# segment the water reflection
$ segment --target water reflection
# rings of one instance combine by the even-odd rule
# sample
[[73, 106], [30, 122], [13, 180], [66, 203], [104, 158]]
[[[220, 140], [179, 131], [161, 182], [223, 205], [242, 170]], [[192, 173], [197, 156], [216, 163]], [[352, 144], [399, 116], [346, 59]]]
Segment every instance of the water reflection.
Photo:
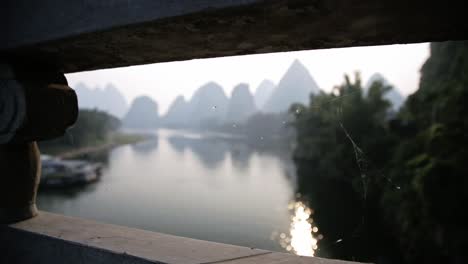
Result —
[[132, 150], [134, 150], [136, 154], [142, 155], [144, 156], [149, 154], [152, 152], [156, 151], [158, 147], [158, 138], [156, 137], [154, 137], [149, 140], [131, 145]]
[[118, 147], [108, 152], [108, 164], [103, 171], [102, 179], [95, 184], [72, 192], [46, 192], [41, 190], [38, 196], [38, 205], [42, 210], [159, 232], [200, 239], [277, 251], [287, 251], [276, 241], [270, 240], [271, 233], [276, 229], [280, 233], [290, 233], [291, 221], [288, 205], [294, 195], [293, 169], [294, 165], [287, 152], [269, 151], [252, 146], [238, 140], [214, 138], [184, 134], [178, 131], [158, 131], [158, 138], [137, 144]]
[[47, 195], [44, 195], [46, 200], [49, 197], [57, 196], [61, 196], [65, 199], [74, 199], [78, 197], [78, 196], [82, 194], [91, 193], [95, 191], [97, 186], [98, 182], [94, 182], [87, 185], [73, 186], [69, 188], [63, 189], [53, 188], [49, 188], [43, 192], [42, 192], [42, 188], [45, 188], [40, 186], [39, 187], [39, 192], [44, 193], [47, 193]]
[[183, 137], [179, 136], [171, 136], [167, 138], [167, 139], [173, 149], [179, 153], [183, 153], [187, 147], [187, 144]]
[[318, 235], [318, 227], [314, 225], [312, 217], [313, 211], [304, 203], [300, 201], [294, 201], [289, 204], [288, 208], [291, 213], [291, 218], [289, 234], [283, 233], [279, 234], [279, 243], [286, 250], [301, 256], [314, 256], [315, 252], [318, 248], [318, 241], [321, 235]]
[[252, 154], [253, 154], [253, 150], [248, 146], [244, 144], [232, 144], [230, 147], [229, 153], [232, 160], [232, 163], [234, 167], [241, 171], [248, 169], [248, 165]]
[[224, 141], [218, 139], [208, 138], [203, 138], [187, 137], [180, 135], [177, 135], [168, 137], [168, 141], [175, 150], [182, 152], [186, 149], [190, 149], [203, 164], [206, 168], [213, 169], [218, 167], [225, 159], [225, 157], [230, 148], [228, 143]]

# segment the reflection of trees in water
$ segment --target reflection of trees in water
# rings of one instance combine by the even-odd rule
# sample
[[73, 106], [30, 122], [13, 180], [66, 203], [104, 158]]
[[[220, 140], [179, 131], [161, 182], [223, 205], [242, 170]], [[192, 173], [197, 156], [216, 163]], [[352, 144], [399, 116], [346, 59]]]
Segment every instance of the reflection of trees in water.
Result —
[[249, 168], [249, 163], [253, 154], [257, 153], [258, 154], [270, 156], [279, 159], [286, 175], [290, 179], [295, 179], [296, 169], [291, 157], [291, 151], [289, 148], [282, 146], [281, 148], [278, 146], [270, 147], [254, 144], [248, 140], [233, 138], [201, 137], [195, 138], [176, 135], [168, 137], [168, 141], [173, 149], [178, 152], [181, 153], [188, 149], [192, 151], [205, 167], [211, 169], [215, 168], [226, 159], [226, 154], [230, 155], [233, 167], [240, 171], [244, 171]]
[[232, 161], [233, 166], [237, 169], [241, 171], [247, 170], [251, 156], [253, 154], [254, 150], [245, 144], [239, 143], [229, 144], [229, 151]]
[[178, 151], [182, 151], [186, 148], [190, 149], [199, 159], [206, 168], [212, 169], [217, 167], [225, 158], [225, 156], [229, 148], [228, 144], [218, 139], [206, 138], [192, 138], [180, 136], [171, 136], [168, 141], [173, 148]]
[[[67, 188], [49, 188], [39, 187], [38, 194], [39, 200], [47, 200], [46, 204], [50, 204], [54, 202], [61, 203], [65, 199], [73, 200], [80, 195], [88, 193], [93, 193], [96, 189], [99, 181], [88, 184], [79, 185]], [[59, 200], [55, 199], [58, 197], [62, 199]]]
[[390, 232], [381, 221], [378, 211], [379, 201], [371, 198], [375, 196], [371, 192], [366, 200], [356, 187], [356, 183], [346, 179], [334, 177], [328, 177], [309, 161], [296, 160], [297, 172], [297, 192], [302, 195], [309, 203], [310, 207], [315, 210], [314, 221], [320, 229], [323, 238], [319, 243], [319, 249], [316, 256], [323, 257], [374, 262], [380, 260], [398, 263], [399, 259], [395, 245], [391, 239]]
[[137, 154], [146, 155], [157, 150], [158, 146], [158, 138], [155, 138], [153, 139], [141, 142], [136, 144], [132, 144], [131, 147], [133, 151]]
[[226, 153], [228, 149], [228, 146], [222, 142], [213, 141], [209, 140], [196, 140], [189, 145], [190, 149], [196, 154], [207, 168], [214, 168], [218, 166], [225, 158]]
[[185, 137], [177, 136], [170, 136], [169, 138], [168, 136], [168, 141], [173, 149], [177, 151], [179, 153], [183, 153], [187, 147], [188, 144], [186, 143], [184, 139], [186, 139]]
[[296, 174], [297, 174], [296, 166], [290, 156], [286, 157], [280, 156], [279, 157], [282, 163], [282, 166], [284, 174], [289, 181], [295, 185], [293, 185], [294, 187], [297, 183], [297, 178]]
[[67, 205], [75, 200], [77, 200], [79, 196], [85, 195], [95, 192], [98, 186], [99, 182], [89, 184], [85, 185], [75, 186], [71, 188], [57, 189], [46, 189], [39, 187], [37, 198], [37, 205], [40, 210], [55, 212], [63, 214], [72, 213], [78, 213], [76, 212], [70, 212]]

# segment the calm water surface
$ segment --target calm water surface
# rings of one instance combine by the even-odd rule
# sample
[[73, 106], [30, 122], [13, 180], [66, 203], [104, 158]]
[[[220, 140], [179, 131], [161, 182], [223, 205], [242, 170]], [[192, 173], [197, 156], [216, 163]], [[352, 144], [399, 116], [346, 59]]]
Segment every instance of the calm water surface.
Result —
[[181, 236], [278, 251], [289, 251], [303, 255], [313, 255], [317, 242], [313, 235], [318, 229], [311, 224], [311, 210], [301, 203], [296, 201], [295, 192], [295, 168], [288, 151], [268, 151], [231, 140], [209, 138], [199, 134], [188, 133], [166, 130], [158, 130], [153, 139], [133, 145], [118, 147], [106, 153], [107, 159], [102, 178], [99, 182], [84, 187], [60, 191], [40, 191], [38, 197], [38, 206], [42, 210]]

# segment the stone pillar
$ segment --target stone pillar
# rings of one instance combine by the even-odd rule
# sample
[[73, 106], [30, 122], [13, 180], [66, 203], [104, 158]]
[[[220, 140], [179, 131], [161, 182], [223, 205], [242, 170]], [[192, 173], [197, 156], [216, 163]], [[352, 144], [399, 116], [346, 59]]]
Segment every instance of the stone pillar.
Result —
[[75, 122], [78, 114], [78, 106], [76, 94], [68, 85], [65, 76], [53, 68], [43, 67], [12, 67], [7, 64], [0, 64], [0, 224], [7, 224], [33, 217], [37, 214], [35, 200], [41, 172], [40, 155], [36, 141], [55, 138], [64, 134], [67, 128]]

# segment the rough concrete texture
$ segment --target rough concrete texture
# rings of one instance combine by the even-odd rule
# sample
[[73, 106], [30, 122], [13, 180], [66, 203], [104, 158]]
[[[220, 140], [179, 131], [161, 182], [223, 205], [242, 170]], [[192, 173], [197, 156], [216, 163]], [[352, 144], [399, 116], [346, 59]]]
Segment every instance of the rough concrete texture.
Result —
[[0, 263], [139, 263], [203, 264], [214, 263], [246, 263], [288, 263], [311, 264], [345, 264], [350, 262], [317, 258], [303, 257], [263, 250], [185, 238], [118, 226], [99, 223], [92, 221], [62, 216], [44, 212], [40, 212], [37, 217], [8, 226], [0, 226], [0, 253]]
[[[54, 64], [65, 72], [73, 72], [150, 63], [236, 55], [312, 49], [451, 40], [468, 39], [468, 26], [464, 17], [464, 3], [447, 3], [427, 1], [381, 0], [288, 0], [250, 1], [232, 1], [221, 1], [225, 6], [213, 6], [214, 1], [202, 1], [198, 9], [193, 6], [181, 5], [172, 6], [171, 12], [167, 11], [167, 16], [145, 12], [145, 7], [153, 7], [146, 1], [134, 2], [139, 7], [132, 6], [128, 7], [135, 17], [142, 13], [144, 23], [137, 19], [119, 19], [119, 15], [127, 14], [120, 9], [95, 6], [92, 13], [85, 13], [86, 9], [70, 12], [74, 14], [82, 10], [82, 17], [76, 17], [76, 23], [66, 24], [55, 18], [51, 27], [64, 27], [67, 34], [57, 34], [35, 44], [3, 46], [3, 56], [16, 63], [30, 63], [35, 60]], [[39, 14], [52, 16], [57, 14], [48, 14], [48, 10], [38, 9]], [[88, 24], [82, 22], [99, 23], [91, 28], [82, 29]], [[100, 16], [107, 18], [101, 20], [92, 18]], [[67, 16], [66, 12], [56, 13], [61, 16]], [[36, 13], [30, 12], [32, 17], [37, 17]], [[188, 1], [170, 1], [183, 3]], [[7, 43], [16, 43], [10, 39]], [[111, 1], [121, 3], [121, 0]], [[20, 12], [13, 8], [13, 12]], [[215, 8], [205, 9], [211, 6]]]
[[67, 1], [45, 0], [38, 1], [22, 0], [3, 0], [0, 12], [0, 31], [5, 39], [0, 44], [0, 50], [10, 48], [28, 45], [71, 36], [108, 29], [114, 27], [152, 21], [163, 18], [178, 16], [209, 9], [243, 5], [260, 1], [258, 0], [170, 0], [106, 0], [102, 1], [88, 0], [71, 0]]

